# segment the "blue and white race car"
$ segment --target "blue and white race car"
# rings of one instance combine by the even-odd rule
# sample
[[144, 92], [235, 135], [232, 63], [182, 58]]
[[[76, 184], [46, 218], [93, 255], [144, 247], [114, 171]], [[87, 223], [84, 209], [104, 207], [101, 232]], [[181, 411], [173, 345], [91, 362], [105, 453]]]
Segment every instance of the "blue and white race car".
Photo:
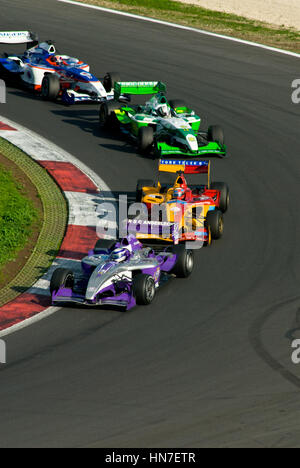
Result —
[[0, 44], [27, 44], [27, 49], [22, 55], [12, 55], [5, 53], [0, 60], [0, 79], [2, 79], [9, 85], [23, 85], [41, 95], [44, 99], [54, 101], [61, 99], [64, 103], [69, 104], [86, 101], [99, 102], [105, 101], [114, 98], [114, 84], [120, 81], [118, 73], [107, 73], [102, 82], [90, 73], [90, 69], [89, 65], [78, 59], [65, 55], [58, 54], [55, 46], [52, 41], [48, 41], [39, 43], [37, 35], [28, 31], [23, 32], [0, 32]]

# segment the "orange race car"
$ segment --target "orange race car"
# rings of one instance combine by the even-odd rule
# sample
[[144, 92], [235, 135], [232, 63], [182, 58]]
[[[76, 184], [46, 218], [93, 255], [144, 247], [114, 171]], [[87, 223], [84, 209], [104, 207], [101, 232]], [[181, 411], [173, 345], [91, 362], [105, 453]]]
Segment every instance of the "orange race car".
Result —
[[[149, 217], [148, 222], [144, 221], [143, 225], [148, 224], [148, 229], [141, 229], [136, 234], [139, 239], [150, 239], [163, 240], [169, 242], [177, 242], [197, 241], [207, 245], [211, 244], [212, 239], [218, 239], [222, 237], [224, 229], [223, 214], [228, 210], [230, 198], [228, 184], [221, 182], [211, 183], [211, 161], [205, 161], [159, 160], [159, 173], [178, 174], [174, 183], [164, 183], [159, 181], [156, 185], [152, 180], [138, 180], [136, 195], [136, 201], [144, 203], [147, 207]], [[186, 175], [207, 174], [208, 182], [203, 185], [188, 185]], [[161, 227], [178, 226], [167, 234], [163, 233]], [[137, 225], [139, 221], [135, 220], [133, 224]]]

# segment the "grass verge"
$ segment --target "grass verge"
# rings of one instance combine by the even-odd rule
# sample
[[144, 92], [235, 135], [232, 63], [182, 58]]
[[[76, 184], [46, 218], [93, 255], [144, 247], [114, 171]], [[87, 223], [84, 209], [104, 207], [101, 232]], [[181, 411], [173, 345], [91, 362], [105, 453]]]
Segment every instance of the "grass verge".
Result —
[[[16, 298], [20, 294], [27, 290], [45, 273], [52, 263], [58, 252], [64, 237], [67, 221], [68, 211], [66, 201], [61, 191], [55, 182], [49, 175], [45, 169], [20, 150], [5, 140], [0, 137], [0, 153], [6, 158], [17, 165], [20, 170], [28, 177], [36, 189], [42, 206], [42, 222], [35, 242], [30, 252], [26, 263], [13, 279], [6, 284], [0, 291], [0, 307]], [[30, 229], [30, 216], [27, 216], [25, 211], [25, 225], [24, 234], [26, 238], [26, 229]], [[0, 263], [4, 269], [4, 274], [6, 264]], [[21, 241], [20, 246], [25, 238], [21, 236]], [[35, 215], [33, 214], [32, 221], [34, 222]], [[2, 260], [5, 262], [5, 256]]]
[[0, 165], [0, 276], [3, 276], [3, 266], [6, 262], [15, 260], [19, 251], [24, 248], [33, 231], [35, 222], [37, 221], [39, 214], [24, 185], [20, 181], [15, 178], [14, 171], [7, 168], [2, 162]]
[[196, 6], [182, 3], [170, 0], [75, 0], [83, 3], [90, 4], [112, 9], [129, 12], [135, 14], [154, 18], [184, 25], [246, 40], [260, 43], [277, 48], [281, 48], [290, 51], [300, 53], [300, 32], [292, 28], [280, 27], [271, 24], [245, 18], [236, 15], [213, 11]]

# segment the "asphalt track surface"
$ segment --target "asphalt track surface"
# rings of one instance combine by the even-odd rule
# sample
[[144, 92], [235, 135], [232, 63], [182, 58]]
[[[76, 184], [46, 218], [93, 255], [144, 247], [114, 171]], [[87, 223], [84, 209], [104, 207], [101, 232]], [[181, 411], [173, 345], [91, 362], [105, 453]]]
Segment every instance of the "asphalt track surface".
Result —
[[[6, 338], [8, 349], [8, 364], [0, 369], [0, 446], [171, 447], [300, 446], [299, 406], [300, 368], [291, 363], [291, 340], [300, 337], [299, 175], [300, 167], [299, 121], [300, 107], [291, 103], [291, 83], [299, 74], [299, 61], [294, 58], [188, 32], [61, 4], [53, 0], [1, 0], [0, 21], [2, 30], [30, 29], [39, 32], [42, 39], [55, 39], [62, 52], [79, 57], [94, 65], [92, 70], [101, 77], [107, 71], [119, 70], [124, 80], [160, 79], [168, 83], [169, 97], [182, 98], [208, 119], [204, 121], [224, 125], [231, 156], [228, 160], [214, 160], [214, 180], [226, 180], [231, 187], [232, 207], [226, 218], [226, 233], [222, 240], [198, 252], [196, 270], [191, 280], [174, 280], [160, 293], [151, 307], [134, 309], [131, 313], [66, 308], [46, 319]], [[21, 91], [10, 89], [7, 104], [1, 106], [1, 113], [50, 139], [79, 158], [101, 176], [113, 191], [134, 192], [137, 178], [151, 178], [156, 167], [155, 161], [141, 158], [124, 141], [116, 141], [99, 134], [97, 128], [97, 106], [66, 107], [41, 101]]]

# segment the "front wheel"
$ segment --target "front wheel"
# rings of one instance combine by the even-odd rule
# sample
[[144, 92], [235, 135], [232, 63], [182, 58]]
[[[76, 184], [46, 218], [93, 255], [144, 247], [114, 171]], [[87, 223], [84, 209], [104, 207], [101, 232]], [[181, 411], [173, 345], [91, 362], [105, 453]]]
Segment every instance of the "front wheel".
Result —
[[152, 127], [142, 127], [139, 129], [138, 138], [138, 150], [140, 154], [150, 154], [151, 151], [153, 147], [154, 141], [154, 131]]
[[51, 75], [45, 75], [42, 82], [42, 87], [41, 92], [43, 99], [51, 101], [55, 101], [58, 97], [60, 92], [60, 82], [59, 78], [55, 75], [53, 74], [49, 74]]
[[115, 101], [109, 101], [101, 104], [99, 114], [99, 123], [100, 129], [116, 130], [119, 126], [117, 118], [114, 112], [120, 108], [119, 104]]
[[211, 190], [215, 190], [220, 192], [220, 203], [219, 207], [223, 213], [227, 212], [230, 204], [230, 197], [229, 188], [227, 184], [222, 182], [215, 182], [211, 184]]
[[156, 293], [156, 289], [155, 282], [152, 276], [144, 274], [137, 274], [133, 279], [133, 291], [136, 301], [137, 305], [150, 305], [153, 301], [155, 297]]
[[223, 146], [225, 143], [225, 138], [224, 131], [222, 127], [218, 125], [212, 125], [214, 126], [210, 126], [208, 130], [208, 141], [213, 142], [219, 143], [219, 145]]
[[70, 270], [61, 268], [57, 268], [54, 272], [51, 279], [50, 286], [50, 290], [51, 296], [54, 292], [57, 293], [59, 289], [64, 288], [69, 288], [73, 289], [74, 285], [74, 273]]

